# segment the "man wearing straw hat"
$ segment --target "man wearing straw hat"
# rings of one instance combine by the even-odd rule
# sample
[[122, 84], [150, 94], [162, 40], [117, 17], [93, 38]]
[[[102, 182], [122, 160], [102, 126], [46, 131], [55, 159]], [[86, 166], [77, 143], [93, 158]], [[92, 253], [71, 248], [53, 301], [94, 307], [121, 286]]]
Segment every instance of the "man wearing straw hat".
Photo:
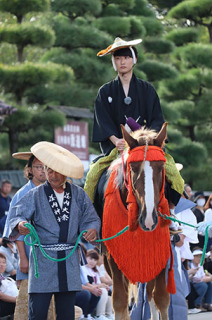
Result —
[[25, 224], [31, 220], [38, 235], [41, 244], [46, 253], [54, 259], [63, 259], [59, 262], [55, 261], [51, 261], [42, 255], [39, 247], [35, 247], [35, 252], [38, 263], [39, 277], [35, 279], [35, 264], [32, 253], [30, 253], [29, 282], [29, 320], [43, 320], [47, 318], [47, 313], [52, 294], [55, 296], [56, 315], [58, 320], [74, 320], [74, 312], [75, 292], [81, 290], [81, 286], [79, 260], [79, 255], [76, 250], [69, 259], [64, 259], [72, 250], [76, 242], [79, 235], [83, 230], [88, 230], [83, 237], [88, 241], [95, 241], [100, 227], [100, 221], [89, 198], [83, 189], [66, 181], [66, 177], [76, 178], [81, 178], [83, 174], [83, 166], [79, 158], [67, 150], [55, 144], [43, 141], [36, 144], [31, 148], [31, 152], [45, 165], [45, 169], [47, 180], [44, 184], [29, 191], [11, 210], [10, 225], [12, 231], [10, 237], [11, 240], [20, 234], [27, 235], [29, 231]]
[[[10, 232], [9, 223], [9, 219], [11, 212], [11, 208], [30, 190], [41, 184], [43, 184], [46, 180], [43, 163], [38, 160], [31, 152], [19, 152], [12, 155], [14, 158], [23, 160], [27, 161], [24, 170], [24, 175], [28, 181], [22, 188], [17, 191], [12, 200], [7, 218], [6, 223], [4, 230], [3, 237], [8, 238]], [[29, 255], [30, 247], [24, 244], [24, 236], [21, 235], [16, 241], [17, 248], [19, 257], [19, 262], [17, 266], [17, 273], [16, 278], [19, 289], [19, 294], [17, 298], [14, 317], [14, 320], [26, 320], [28, 313], [28, 281]], [[53, 308], [51, 303], [51, 307], [48, 314], [48, 319], [51, 320], [53, 319]]]

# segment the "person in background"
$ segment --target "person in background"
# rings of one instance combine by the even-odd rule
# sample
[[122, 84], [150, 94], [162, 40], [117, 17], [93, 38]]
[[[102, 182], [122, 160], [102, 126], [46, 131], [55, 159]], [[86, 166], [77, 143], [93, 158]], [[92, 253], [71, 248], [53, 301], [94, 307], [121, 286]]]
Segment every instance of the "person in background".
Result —
[[209, 272], [205, 273], [203, 266], [200, 266], [201, 257], [203, 252], [201, 248], [197, 247], [195, 247], [192, 253], [194, 257], [190, 265], [190, 280], [196, 292], [197, 296], [197, 297], [194, 302], [195, 304], [195, 308], [198, 308], [202, 310], [212, 311], [212, 276]]
[[187, 195], [189, 200], [191, 200], [192, 196], [192, 190], [189, 184], [185, 184], [184, 186], [184, 190], [186, 194]]
[[1, 184], [0, 195], [0, 236], [2, 236], [5, 224], [6, 218], [8, 213], [11, 200], [10, 194], [12, 189], [12, 185], [10, 181], [8, 180], [3, 180]]
[[4, 275], [5, 276], [9, 276], [16, 280], [17, 261], [16, 256], [16, 246], [14, 242], [9, 241], [9, 239], [4, 237], [2, 239], [2, 244], [0, 247], [0, 252], [4, 254], [5, 254], [7, 262], [6, 269]]
[[210, 273], [211, 275], [212, 273], [212, 246], [211, 244], [208, 254], [207, 252], [207, 256], [204, 264], [204, 270]]
[[104, 259], [103, 255], [99, 254], [99, 259], [97, 263], [97, 269], [99, 273], [101, 283], [104, 283], [110, 287], [109, 292], [110, 296], [112, 293], [112, 279], [105, 269], [104, 263]]
[[16, 302], [16, 298], [18, 294], [18, 289], [15, 282], [12, 278], [6, 277], [3, 275], [5, 271], [6, 267], [6, 256], [2, 253], [0, 253], [0, 317], [4, 317], [6, 316], [13, 315], [15, 307]]
[[102, 320], [113, 319], [112, 310], [111, 298], [108, 294], [109, 290], [109, 286], [105, 283], [101, 283], [100, 276], [97, 268], [97, 264], [99, 259], [99, 255], [96, 250], [92, 249], [89, 249], [86, 254], [87, 264], [81, 267], [81, 269], [84, 281], [83, 285], [89, 287], [91, 286], [97, 288], [95, 289], [100, 289], [101, 293], [100, 295], [100, 299], [98, 302], [96, 309], [96, 316], [94, 319]]
[[[197, 223], [204, 221], [204, 206], [206, 201], [204, 193], [201, 191], [199, 191], [194, 194], [194, 202], [196, 203], [196, 207], [192, 209], [193, 212], [197, 219]], [[198, 246], [202, 248], [204, 247], [204, 243], [205, 237], [199, 234], [198, 236], [199, 242]], [[191, 244], [191, 249], [193, 250], [196, 245]]]
[[43, 184], [31, 190], [25, 195], [11, 208], [10, 225], [11, 229], [10, 240], [17, 238], [20, 234], [25, 235], [30, 232], [25, 223], [31, 223], [36, 231], [42, 246], [47, 252], [50, 250], [51, 255], [56, 261], [51, 261], [45, 257], [43, 255], [39, 248], [35, 246], [35, 253], [37, 258], [39, 274], [37, 279], [34, 274], [35, 270], [35, 264], [33, 258], [33, 254], [30, 250], [29, 277], [29, 284], [28, 288], [29, 296], [29, 318], [35, 320], [46, 320], [49, 306], [53, 293], [54, 295], [57, 320], [75, 320], [74, 307], [76, 292], [81, 290], [80, 267], [79, 255], [78, 251], [74, 251], [69, 259], [66, 258], [75, 245], [78, 238], [81, 232], [86, 230], [84, 234], [85, 239], [92, 242], [96, 240], [100, 225], [100, 220], [88, 196], [83, 189], [67, 181], [67, 177], [75, 179], [80, 179], [83, 175], [84, 168], [82, 163], [79, 158], [65, 148], [53, 143], [43, 141], [35, 144], [31, 149], [36, 158], [44, 164], [47, 181]]
[[204, 214], [205, 216], [204, 221], [209, 222], [207, 221], [212, 221], [212, 194], [210, 194], [210, 197], [209, 195], [208, 199], [205, 204], [204, 208], [205, 214]]

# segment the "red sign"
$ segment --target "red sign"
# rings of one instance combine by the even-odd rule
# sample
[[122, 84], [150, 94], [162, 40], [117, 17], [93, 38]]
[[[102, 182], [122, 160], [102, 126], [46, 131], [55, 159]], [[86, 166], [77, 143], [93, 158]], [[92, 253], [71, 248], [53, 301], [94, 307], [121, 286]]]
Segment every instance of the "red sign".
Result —
[[89, 160], [88, 143], [88, 123], [86, 122], [74, 121], [67, 121], [66, 126], [55, 129], [55, 143], [67, 149], [72, 152], [82, 160], [86, 160], [87, 161]]

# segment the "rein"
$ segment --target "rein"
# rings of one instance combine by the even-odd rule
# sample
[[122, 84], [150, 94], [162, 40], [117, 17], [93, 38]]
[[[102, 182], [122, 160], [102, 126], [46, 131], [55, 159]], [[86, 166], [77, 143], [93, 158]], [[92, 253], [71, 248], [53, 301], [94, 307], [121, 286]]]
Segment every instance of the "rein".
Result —
[[[35, 229], [30, 223], [26, 223], [25, 226], [29, 229], [30, 233], [25, 236], [24, 240], [26, 245], [28, 245], [32, 247], [32, 251], [35, 267], [35, 277], [38, 278], [39, 276], [37, 258], [35, 252], [35, 247], [37, 243], [39, 245], [38, 246], [44, 256], [49, 260], [58, 262], [63, 261], [67, 259], [71, 256], [72, 256], [74, 252], [77, 248], [80, 241], [84, 233], [87, 233], [87, 230], [83, 230], [78, 237], [74, 247], [71, 251], [66, 257], [59, 259], [53, 258], [46, 253], [41, 244], [37, 233]], [[98, 242], [97, 243], [108, 241], [113, 239], [125, 233], [129, 228], [128, 224], [127, 226], [113, 236], [103, 239], [99, 239], [94, 242]], [[196, 229], [198, 229], [198, 226], [192, 225], [179, 220], [169, 216], [161, 214], [162, 213], [158, 211], [159, 215], [164, 219], [166, 220], [170, 220], [183, 224], [187, 225]], [[202, 266], [204, 261], [208, 240], [208, 229], [212, 224], [210, 224], [206, 227], [205, 234], [205, 240], [204, 245], [203, 252], [200, 264]], [[31, 237], [32, 241], [28, 243], [28, 237]]]
[[[63, 261], [71, 257], [79, 245], [80, 240], [85, 233], [87, 233], [87, 230], [83, 230], [79, 235], [75, 244], [70, 252], [66, 257], [58, 259], [53, 258], [46, 253], [41, 243], [37, 233], [34, 227], [29, 223], [24, 224], [29, 230], [29, 234], [26, 235], [24, 239], [26, 245], [32, 246], [32, 252], [34, 261], [35, 269], [35, 277], [38, 278], [39, 276], [37, 259], [35, 251], [35, 246], [38, 246], [42, 253], [44, 257], [52, 261], [58, 262]], [[166, 161], [164, 154], [161, 148], [154, 146], [148, 146], [148, 142], [146, 140], [146, 145], [137, 147], [129, 151], [129, 155], [127, 161], [128, 173], [130, 168], [129, 166], [130, 162], [141, 161]], [[126, 171], [124, 161], [124, 156], [123, 151], [121, 152], [124, 178], [124, 182], [128, 192], [129, 207], [135, 200], [132, 194], [132, 189], [130, 175], [129, 176], [129, 183], [126, 175]], [[170, 220], [187, 225], [194, 228], [198, 229], [198, 227], [184, 222], [171, 217], [166, 214], [162, 214], [160, 211], [164, 204], [162, 203], [165, 199], [164, 193], [162, 192], [161, 193], [157, 213], [161, 217], [165, 220]], [[129, 224], [120, 231], [114, 235], [110, 237], [103, 239], [99, 239], [94, 242], [98, 243], [108, 241], [113, 239], [121, 235], [127, 231], [131, 229], [131, 225]], [[203, 263], [206, 251], [208, 239], [208, 229], [210, 225], [208, 225], [205, 232], [205, 240], [203, 252], [201, 261], [200, 265], [204, 264]], [[163, 180], [162, 191], [164, 185], [165, 177], [165, 171], [164, 169]], [[27, 241], [30, 236], [31, 238], [31, 242]], [[154, 154], [157, 150], [156, 155]]]

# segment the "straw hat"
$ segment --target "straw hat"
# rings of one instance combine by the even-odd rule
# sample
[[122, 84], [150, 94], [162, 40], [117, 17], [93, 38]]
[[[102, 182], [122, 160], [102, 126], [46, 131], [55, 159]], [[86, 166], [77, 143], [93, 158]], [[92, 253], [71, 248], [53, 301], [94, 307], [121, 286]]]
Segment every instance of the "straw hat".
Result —
[[104, 56], [116, 51], [120, 49], [129, 47], [134, 46], [142, 42], [142, 39], [136, 39], [131, 41], [127, 41], [120, 39], [122, 38], [117, 37], [114, 41], [114, 43], [105, 49], [98, 52], [97, 55], [98, 56]]
[[16, 153], [13, 153], [12, 156], [13, 157], [17, 159], [20, 159], [28, 161], [31, 157], [33, 154], [32, 152], [20, 152]]
[[66, 149], [56, 144], [44, 141], [42, 141], [37, 143], [31, 147], [31, 151], [35, 157], [39, 160], [45, 165], [55, 171], [65, 176], [70, 178], [79, 179], [83, 177], [84, 168], [82, 163], [80, 159], [75, 155]]

